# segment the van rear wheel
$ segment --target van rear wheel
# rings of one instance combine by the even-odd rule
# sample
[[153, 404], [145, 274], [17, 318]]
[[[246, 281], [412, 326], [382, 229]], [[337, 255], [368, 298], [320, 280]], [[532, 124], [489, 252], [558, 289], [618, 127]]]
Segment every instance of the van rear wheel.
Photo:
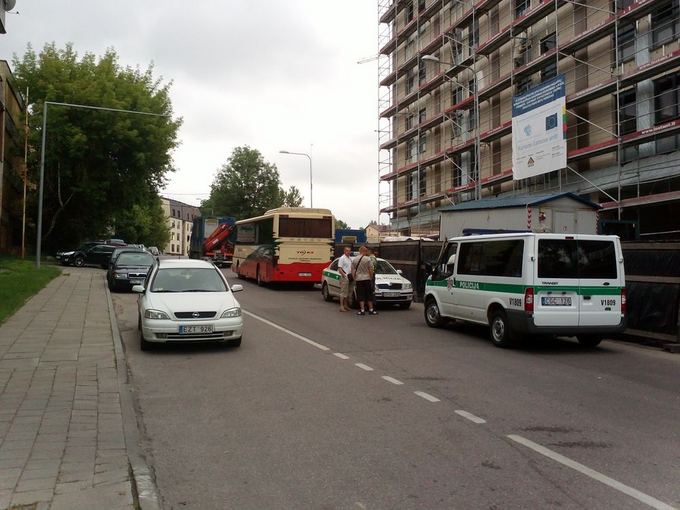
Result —
[[427, 325], [434, 328], [438, 328], [443, 326], [444, 322], [443, 318], [441, 316], [437, 301], [431, 297], [426, 300], [424, 311], [425, 319]]
[[491, 313], [489, 324], [490, 326], [490, 337], [493, 344], [498, 347], [503, 348], [511, 346], [513, 342], [513, 337], [511, 327], [506, 314], [503, 310], [496, 310]]
[[603, 338], [595, 335], [580, 335], [576, 337], [580, 345], [587, 348], [593, 348], [599, 345]]

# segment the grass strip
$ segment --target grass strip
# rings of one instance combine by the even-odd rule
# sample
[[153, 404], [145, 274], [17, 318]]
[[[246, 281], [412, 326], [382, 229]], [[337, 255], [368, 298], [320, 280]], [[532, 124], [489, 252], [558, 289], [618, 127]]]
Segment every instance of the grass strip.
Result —
[[40, 269], [36, 269], [33, 261], [20, 259], [8, 256], [0, 256], [0, 325], [26, 302], [26, 300], [38, 292], [53, 279], [61, 274], [58, 267], [50, 265], [42, 265]]

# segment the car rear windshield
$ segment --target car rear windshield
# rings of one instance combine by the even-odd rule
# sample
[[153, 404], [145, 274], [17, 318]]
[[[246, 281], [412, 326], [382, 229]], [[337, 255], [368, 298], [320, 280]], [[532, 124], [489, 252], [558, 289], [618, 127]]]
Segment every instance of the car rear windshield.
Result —
[[150, 254], [142, 252], [134, 253], [136, 252], [124, 252], [119, 255], [116, 260], [116, 266], [151, 266], [154, 262], [154, 258]]
[[162, 268], [157, 271], [153, 281], [151, 291], [154, 292], [223, 292], [227, 291], [226, 285], [215, 269], [209, 268]]
[[617, 277], [617, 270], [615, 246], [613, 241], [605, 240], [539, 239], [538, 246], [538, 278], [606, 279], [613, 279]]

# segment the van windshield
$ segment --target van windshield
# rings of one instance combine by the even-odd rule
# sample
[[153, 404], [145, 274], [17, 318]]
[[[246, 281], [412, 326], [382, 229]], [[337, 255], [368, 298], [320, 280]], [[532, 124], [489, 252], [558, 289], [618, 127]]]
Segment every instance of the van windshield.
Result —
[[617, 273], [615, 246], [612, 241], [561, 239], [539, 239], [538, 246], [538, 278], [601, 279], [616, 279]]

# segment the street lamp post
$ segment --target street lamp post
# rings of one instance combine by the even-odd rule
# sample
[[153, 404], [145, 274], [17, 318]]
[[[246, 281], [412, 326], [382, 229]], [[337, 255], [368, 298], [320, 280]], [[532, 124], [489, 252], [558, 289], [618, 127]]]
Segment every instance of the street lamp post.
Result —
[[433, 62], [443, 66], [459, 66], [465, 69], [472, 71], [474, 79], [473, 80], [474, 86], [473, 95], [475, 114], [475, 120], [476, 124], [475, 129], [476, 133], [475, 150], [475, 165], [476, 169], [475, 176], [475, 199], [481, 199], [481, 144], [479, 136], [480, 132], [479, 126], [481, 121], [480, 116], [480, 105], [478, 93], [479, 89], [476, 68], [464, 65], [441, 61], [439, 57], [430, 54], [421, 56], [421, 60]]
[[148, 112], [84, 105], [58, 102], [46, 101], [43, 104], [42, 141], [41, 150], [39, 188], [38, 209], [36, 249], [36, 268], [40, 268], [42, 241], [43, 206], [44, 172], [46, 149], [47, 118], [48, 114], [48, 105], [84, 109], [143, 115], [151, 116], [166, 117], [166, 114], [160, 114]]
[[312, 159], [310, 154], [298, 152], [293, 152], [285, 150], [280, 150], [279, 153], [284, 154], [302, 156], [307, 157], [309, 161], [310, 188], [310, 208], [313, 208], [313, 184], [312, 163]]

